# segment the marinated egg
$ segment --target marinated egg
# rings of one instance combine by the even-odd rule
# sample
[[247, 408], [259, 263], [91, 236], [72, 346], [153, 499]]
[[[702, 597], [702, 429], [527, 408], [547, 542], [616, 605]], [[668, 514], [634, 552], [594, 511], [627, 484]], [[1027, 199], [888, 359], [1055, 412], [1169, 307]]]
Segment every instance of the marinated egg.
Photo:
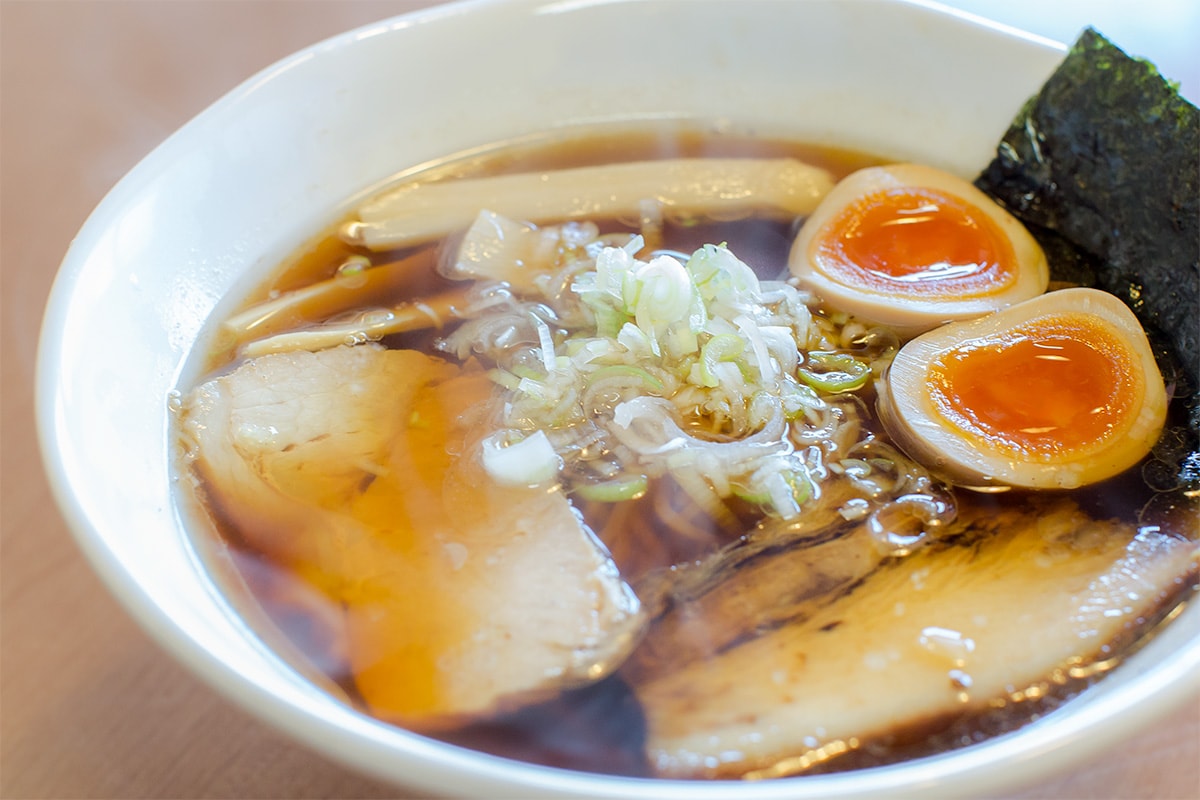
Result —
[[936, 473], [959, 485], [1070, 489], [1111, 477], [1135, 464], [1152, 448], [1164, 425], [1168, 398], [1147, 338], [1135, 316], [1117, 297], [1095, 289], [1073, 288], [1052, 292], [979, 319], [949, 324], [911, 340], [901, 348], [880, 383], [879, 412], [886, 429], [902, 449]]
[[794, 243], [789, 258], [792, 273], [831, 307], [892, 328], [907, 338], [946, 322], [981, 316], [1043, 293], [1048, 283], [1048, 267], [1043, 251], [1023, 225], [972, 184], [944, 171], [917, 164], [897, 164], [859, 170], [839, 182], [807, 220]]

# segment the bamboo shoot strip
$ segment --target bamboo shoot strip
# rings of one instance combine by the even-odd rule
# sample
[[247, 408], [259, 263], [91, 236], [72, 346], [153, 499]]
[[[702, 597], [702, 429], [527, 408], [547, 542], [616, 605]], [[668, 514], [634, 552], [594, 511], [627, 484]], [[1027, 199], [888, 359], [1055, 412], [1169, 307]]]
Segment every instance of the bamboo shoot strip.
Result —
[[807, 215], [833, 186], [833, 177], [823, 169], [787, 158], [783, 159], [681, 159], [627, 163], [429, 183], [407, 183], [366, 203], [358, 211], [359, 219], [342, 226], [343, 239], [378, 251], [413, 244], [464, 229], [485, 209], [513, 219], [537, 223], [553, 220], [617, 217], [639, 218], [644, 212], [646, 200], [660, 203], [666, 215], [709, 215], [720, 218], [752, 211], [774, 211], [782, 215]]
[[316, 327], [283, 333], [247, 343], [243, 351], [243, 357], [252, 358], [267, 354], [304, 350], [313, 352], [336, 346], [359, 344], [380, 339], [388, 335], [444, 326], [447, 322], [458, 317], [456, 309], [466, 306], [466, 289], [448, 291], [435, 296], [386, 308], [367, 309], [346, 322], [328, 323]]
[[232, 335], [236, 345], [251, 339], [261, 339], [314, 319], [326, 319], [354, 308], [373, 305], [388, 306], [397, 298], [410, 293], [433, 269], [435, 252], [426, 250], [397, 261], [373, 267], [344, 269], [331, 278], [288, 292], [238, 313], [224, 323], [225, 330]]

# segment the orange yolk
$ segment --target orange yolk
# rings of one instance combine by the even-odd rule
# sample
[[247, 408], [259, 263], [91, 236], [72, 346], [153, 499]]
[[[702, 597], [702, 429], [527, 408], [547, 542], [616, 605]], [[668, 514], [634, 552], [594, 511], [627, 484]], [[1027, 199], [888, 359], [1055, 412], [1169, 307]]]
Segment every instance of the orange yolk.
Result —
[[814, 241], [812, 263], [832, 280], [879, 292], [927, 296], [953, 295], [961, 297], [988, 294], [1009, 286], [1015, 279], [1016, 265], [1012, 245], [996, 223], [979, 208], [947, 193], [916, 187], [899, 187], [877, 191], [860, 197], [829, 222]]
[[965, 433], [1020, 453], [1050, 457], [1089, 448], [1123, 429], [1135, 404], [1139, 384], [1124, 345], [1108, 332], [1080, 317], [1040, 320], [991, 339], [969, 341], [937, 358], [930, 368], [931, 398], [942, 416]]

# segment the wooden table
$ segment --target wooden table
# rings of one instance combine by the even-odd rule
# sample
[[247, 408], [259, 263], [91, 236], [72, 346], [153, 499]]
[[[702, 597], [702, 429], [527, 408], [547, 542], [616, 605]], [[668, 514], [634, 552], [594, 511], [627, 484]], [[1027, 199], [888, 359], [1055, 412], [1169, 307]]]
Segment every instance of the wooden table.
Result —
[[[0, 688], [0, 798], [266, 797], [404, 797], [404, 792], [361, 777], [302, 748], [232, 706], [173, 662], [126, 617], [84, 562], [53, 505], [39, 459], [33, 426], [32, 376], [40, 317], [53, 276], [72, 235], [114, 181], [179, 125], [252, 73], [299, 48], [345, 29], [429, 3], [382, 0], [366, 2], [0, 2], [2, 104], [3, 419]], [[1028, 798], [1200, 798], [1200, 698], [1087, 767], [1020, 796]]]

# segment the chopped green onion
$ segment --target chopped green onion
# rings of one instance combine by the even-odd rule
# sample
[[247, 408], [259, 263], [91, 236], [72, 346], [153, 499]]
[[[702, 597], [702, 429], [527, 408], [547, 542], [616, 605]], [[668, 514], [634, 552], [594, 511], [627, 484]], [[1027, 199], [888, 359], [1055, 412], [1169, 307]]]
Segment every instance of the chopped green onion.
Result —
[[509, 371], [499, 368], [494, 368], [488, 371], [487, 375], [490, 380], [502, 387], [509, 390], [516, 390], [520, 383], [521, 379]]
[[768, 476], [764, 482], [773, 509], [781, 518], [788, 519], [795, 517], [800, 511], [800, 502], [796, 497], [795, 487], [793, 483], [784, 472], [777, 472]]
[[507, 436], [503, 433], [487, 437], [481, 444], [482, 463], [489, 475], [499, 483], [511, 486], [537, 486], [547, 483], [557, 475], [560, 464], [559, 457], [543, 431], [539, 430], [517, 442], [506, 445], [502, 440]]
[[617, 377], [635, 378], [644, 388], [660, 395], [665, 389], [663, 382], [643, 368], [626, 364], [601, 367], [588, 375], [588, 384], [590, 385], [602, 380]]
[[553, 398], [547, 386], [544, 382], [538, 380], [527, 378], [521, 378], [515, 390], [536, 399], [548, 402]]
[[811, 388], [831, 393], [838, 393], [852, 391], [865, 385], [872, 375], [869, 365], [848, 354], [831, 352], [814, 351], [808, 354], [808, 366], [797, 370], [797, 377]]
[[542, 381], [547, 377], [545, 373], [538, 371], [527, 365], [523, 364], [514, 364], [510, 369], [511, 373], [520, 379], [538, 381]]
[[554, 344], [550, 330], [548, 325], [534, 313], [531, 317], [536, 329], [538, 335], [541, 355], [542, 360], [548, 374], [554, 371], [556, 364], [556, 357]]
[[731, 483], [731, 493], [736, 497], [748, 503], [762, 507], [767, 507], [770, 503], [770, 495], [765, 491], [760, 489], [756, 491], [736, 481]]
[[803, 416], [807, 410], [821, 408], [822, 402], [816, 392], [809, 385], [800, 384], [789, 379], [779, 382], [779, 394], [785, 417], [788, 421], [793, 421]]
[[798, 504], [802, 505], [814, 496], [817, 491], [816, 483], [806, 468], [790, 471], [787, 475], [787, 480], [793, 491], [793, 496]]
[[638, 358], [649, 357], [652, 353], [652, 342], [645, 332], [632, 323], [625, 323], [616, 334], [616, 341], [628, 350], [631, 355]]
[[648, 488], [648, 478], [644, 475], [629, 475], [599, 483], [585, 483], [577, 484], [573, 489], [574, 494], [586, 500], [600, 502], [612, 503], [639, 498], [645, 494]]
[[738, 258], [723, 245], [708, 244], [698, 249], [688, 261], [687, 267], [703, 299], [707, 301], [718, 300], [731, 305], [744, 301], [757, 302], [760, 294], [760, 284], [753, 270]]
[[733, 362], [743, 353], [745, 346], [745, 341], [736, 334], [720, 334], [712, 338], [702, 346], [699, 364], [699, 370], [701, 385], [712, 388], [719, 385], [720, 381], [718, 377], [716, 365], [723, 362]]
[[[614, 474], [572, 480], [570, 494], [583, 500], [613, 503], [642, 496], [650, 477], [669, 473], [694, 503], [732, 527], [737, 523], [721, 499], [732, 495], [776, 518], [796, 519], [819, 494], [830, 469], [817, 446], [808, 447], [811, 457], [795, 450], [810, 428], [826, 428], [835, 423], [824, 395], [854, 391], [871, 381], [871, 355], [837, 349], [826, 319], [813, 320], [804, 297], [786, 283], [760, 283], [754, 272], [723, 246], [708, 245], [686, 260], [660, 253], [647, 262], [637, 257], [642, 243], [639, 237], [624, 245], [589, 249], [595, 267], [573, 273], [569, 285], [577, 300], [554, 310], [554, 318], [532, 311], [535, 341], [525, 343], [522, 354], [489, 373], [493, 381], [514, 391], [505, 414], [511, 423], [491, 452], [491, 460], [514, 458], [528, 446], [545, 470], [545, 447], [560, 447], [555, 469], [575, 458], [563, 433], [584, 424], [600, 450], [618, 442]], [[865, 460], [848, 462], [838, 469], [853, 478], [871, 465]], [[696, 425], [713, 437], [692, 436], [679, 425]], [[550, 437], [521, 433], [536, 428], [556, 432]], [[828, 349], [805, 353], [813, 345]]]

